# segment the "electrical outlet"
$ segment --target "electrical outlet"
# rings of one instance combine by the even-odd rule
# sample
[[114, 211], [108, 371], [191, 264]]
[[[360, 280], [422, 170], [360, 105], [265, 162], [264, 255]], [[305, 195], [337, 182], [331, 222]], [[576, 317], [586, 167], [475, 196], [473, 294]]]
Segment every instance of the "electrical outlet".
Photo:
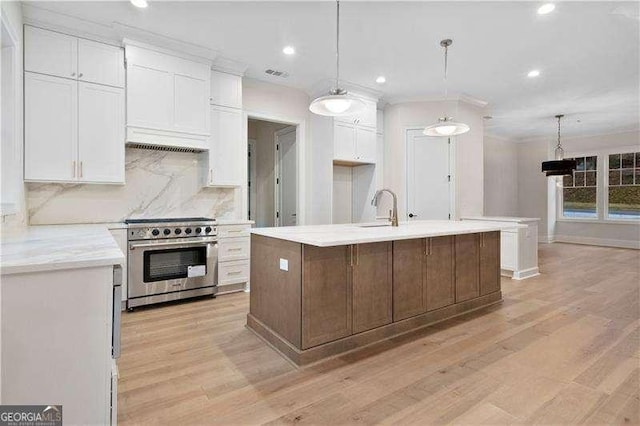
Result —
[[289, 260], [280, 258], [279, 263], [280, 270], [287, 271], [288, 271], [288, 261]]

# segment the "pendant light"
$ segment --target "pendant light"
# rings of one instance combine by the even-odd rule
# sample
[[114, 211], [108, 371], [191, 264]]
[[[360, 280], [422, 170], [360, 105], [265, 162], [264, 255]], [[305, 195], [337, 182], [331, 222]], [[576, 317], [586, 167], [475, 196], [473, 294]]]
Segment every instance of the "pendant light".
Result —
[[317, 98], [312, 101], [309, 107], [310, 111], [316, 114], [326, 116], [348, 116], [356, 113], [363, 109], [365, 105], [363, 101], [351, 95], [339, 86], [339, 75], [340, 53], [339, 49], [340, 31], [340, 3], [338, 0], [336, 3], [337, 20], [336, 31], [336, 79], [335, 88], [330, 91], [328, 95], [322, 96]]
[[564, 151], [561, 145], [561, 119], [565, 116], [560, 114], [555, 116], [558, 122], [557, 145], [555, 149], [555, 160], [542, 162], [542, 172], [546, 172], [546, 176], [554, 176], [571, 175], [577, 166], [576, 160], [564, 160]]
[[[467, 124], [454, 121], [454, 119], [446, 115], [438, 119], [438, 122], [425, 128], [423, 134], [428, 136], [447, 137], [459, 135], [467, 132], [471, 129]], [[452, 44], [452, 39], [445, 39], [440, 42], [440, 46], [444, 47], [444, 66], [445, 102], [447, 101], [448, 91], [447, 82], [448, 60], [448, 49]]]

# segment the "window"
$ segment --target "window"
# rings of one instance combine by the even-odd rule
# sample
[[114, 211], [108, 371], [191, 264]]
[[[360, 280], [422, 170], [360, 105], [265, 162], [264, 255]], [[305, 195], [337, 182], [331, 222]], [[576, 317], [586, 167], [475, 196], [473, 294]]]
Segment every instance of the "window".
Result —
[[598, 160], [597, 156], [587, 156], [583, 157], [575, 157], [578, 166], [572, 175], [563, 176], [562, 205], [562, 216], [566, 218], [598, 218], [597, 199], [597, 166]]
[[607, 218], [614, 219], [640, 219], [640, 152], [622, 153], [610, 154], [608, 157], [608, 191]]

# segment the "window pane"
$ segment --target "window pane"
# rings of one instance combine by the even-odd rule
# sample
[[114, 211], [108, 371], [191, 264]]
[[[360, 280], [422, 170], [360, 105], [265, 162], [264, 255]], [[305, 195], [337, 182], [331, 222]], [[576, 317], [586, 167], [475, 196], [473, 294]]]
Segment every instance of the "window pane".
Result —
[[586, 172], [586, 186], [596, 186], [596, 172], [594, 171], [590, 171]]
[[609, 185], [620, 185], [620, 181], [621, 175], [620, 171], [610, 171], [609, 174]]
[[633, 185], [633, 169], [623, 169], [622, 172], [622, 184], [625, 185]]
[[574, 172], [574, 183], [576, 187], [583, 186], [584, 186], [585, 180], [585, 172], [576, 172], [578, 171]]
[[611, 154], [613, 155], [609, 155], [609, 168], [612, 169], [616, 169], [620, 168], [620, 154]]
[[633, 168], [634, 166], [634, 154], [632, 153], [628, 153], [626, 154], [622, 154], [622, 168]]
[[573, 185], [573, 175], [564, 175], [563, 178], [563, 186], [566, 187], [572, 187]]
[[590, 157], [586, 157], [586, 170], [591, 170], [595, 171], [597, 168], [597, 156], [592, 156]]
[[589, 188], [565, 188], [563, 191], [563, 217], [580, 218], [597, 218], [596, 207], [596, 187], [591, 187]]
[[585, 158], [583, 157], [578, 157], [580, 158], [576, 158], [577, 164], [577, 170], [581, 171], [584, 170], [585, 170]]
[[636, 168], [635, 171], [635, 183], [636, 185], [640, 185], [640, 168]]
[[635, 166], [636, 168], [640, 168], [640, 152], [636, 152], [635, 155]]
[[613, 187], [609, 189], [609, 218], [620, 219], [640, 219], [640, 186], [622, 186], [620, 187]]

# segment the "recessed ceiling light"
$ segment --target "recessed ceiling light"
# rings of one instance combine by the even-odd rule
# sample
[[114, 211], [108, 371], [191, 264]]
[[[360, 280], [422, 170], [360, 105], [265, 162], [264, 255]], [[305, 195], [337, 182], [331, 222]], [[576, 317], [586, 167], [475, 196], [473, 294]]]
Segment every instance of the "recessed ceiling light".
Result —
[[147, 0], [130, 0], [131, 4], [139, 8], [145, 8], [149, 5], [148, 4]]
[[283, 53], [287, 55], [291, 55], [295, 54], [295, 50], [294, 47], [290, 46], [287, 46], [283, 48]]
[[540, 71], [538, 70], [532, 70], [528, 72], [527, 76], [531, 78], [538, 77], [540, 75]]
[[376, 78], [376, 83], [381, 84], [385, 83], [386, 82], [386, 78], [384, 76], [380, 76]]
[[551, 3], [548, 3], [544, 4], [538, 8], [537, 13], [541, 15], [547, 14], [551, 12], [555, 9], [555, 4]]

